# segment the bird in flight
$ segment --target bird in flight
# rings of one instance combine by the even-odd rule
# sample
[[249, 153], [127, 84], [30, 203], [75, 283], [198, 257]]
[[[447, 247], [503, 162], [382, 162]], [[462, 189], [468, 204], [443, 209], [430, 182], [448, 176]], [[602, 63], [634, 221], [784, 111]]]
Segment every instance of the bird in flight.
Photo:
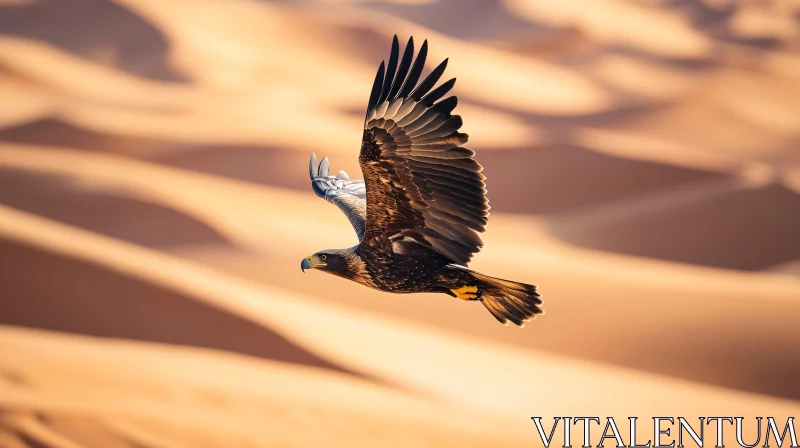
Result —
[[462, 300], [480, 302], [503, 325], [510, 323], [520, 326], [542, 312], [542, 302], [536, 286], [492, 277], [468, 268], [469, 259], [483, 246], [479, 233], [485, 231], [489, 210], [482, 167], [473, 157], [475, 152], [462, 146], [469, 140], [467, 134], [458, 132], [463, 123], [460, 116], [451, 114], [457, 104], [457, 96], [444, 97], [456, 82], [452, 79], [434, 88], [446, 68], [446, 59], [418, 84], [427, 57], [427, 40], [423, 43], [415, 60], [413, 37], [409, 40], [401, 59], [396, 35], [393, 40], [388, 65], [380, 64], [369, 98], [359, 158], [364, 180], [351, 180], [343, 170], [331, 177], [329, 161], [326, 157], [318, 165], [316, 154], [311, 155], [310, 172], [312, 188], [317, 195], [338, 206], [348, 218], [359, 238], [359, 243], [351, 248], [322, 250], [303, 259], [300, 265], [303, 271], [312, 268], [351, 280], [372, 288], [393, 293], [441, 292]]

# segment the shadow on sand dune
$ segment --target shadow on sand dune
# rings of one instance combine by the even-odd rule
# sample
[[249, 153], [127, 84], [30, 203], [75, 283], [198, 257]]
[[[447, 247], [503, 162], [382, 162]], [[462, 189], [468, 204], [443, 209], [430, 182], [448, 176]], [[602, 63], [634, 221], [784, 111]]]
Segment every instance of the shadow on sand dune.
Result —
[[0, 307], [0, 323], [111, 338], [121, 338], [217, 349], [273, 360], [301, 364], [344, 372], [348, 371], [299, 347], [273, 331], [179, 293], [82, 261], [42, 251], [8, 240], [0, 239], [0, 284], [4, 284]]
[[124, 135], [116, 135], [97, 132], [79, 127], [57, 118], [43, 118], [0, 130], [0, 141], [27, 144], [80, 149], [124, 155], [135, 157], [145, 157], [151, 153], [174, 144], [170, 144], [153, 139]]
[[479, 151], [478, 158], [483, 165], [492, 211], [512, 213], [545, 214], [558, 213], [582, 207], [599, 204], [649, 192], [700, 181], [725, 178], [724, 174], [645, 161], [621, 158], [607, 155], [576, 146], [560, 145], [525, 149]]
[[628, 282], [612, 276], [606, 279], [563, 272], [560, 267], [551, 271], [546, 262], [531, 266], [528, 275], [504, 273], [502, 266], [480, 264], [485, 258], [479, 253], [475, 267], [490, 274], [540, 284], [547, 314], [521, 331], [513, 331], [498, 325], [479, 304], [465, 306], [445, 296], [426, 294], [411, 294], [400, 297], [375, 291], [330, 275], [301, 272], [275, 253], [264, 257], [246, 253], [227, 254], [214, 251], [205, 253], [180, 253], [192, 260], [255, 282], [287, 289], [376, 313], [409, 320], [471, 336], [476, 335], [504, 343], [559, 355], [614, 365], [722, 387], [792, 399], [800, 399], [800, 385], [793, 374], [800, 366], [800, 358], [790, 356], [800, 341], [800, 337], [789, 337], [800, 303], [775, 298], [771, 292], [765, 297], [758, 287], [719, 291], [699, 280], [694, 291], [691, 277], [680, 274], [672, 278], [670, 269], [664, 270], [664, 284]]
[[[697, 199], [691, 205], [671, 206], [595, 223], [581, 222], [581, 212], [588, 209], [599, 211], [631, 199], [663, 194], [694, 185], [732, 180], [732, 176], [724, 173], [612, 156], [575, 145], [564, 144], [515, 149], [480, 150], [476, 156], [483, 166], [493, 212], [558, 216], [575, 213], [571, 228], [552, 227], [553, 234], [569, 243], [600, 250], [731, 269], [758, 270], [800, 258], [800, 246], [794, 243], [793, 228], [800, 225], [800, 197], [780, 187], [752, 192], [731, 192], [729, 196]], [[101, 152], [111, 152], [172, 167], [255, 183], [310, 192], [307, 177], [308, 153], [264, 146], [187, 145], [179, 146], [155, 140], [93, 132], [55, 119], [44, 120], [0, 131], [0, 140], [48, 145], [65, 144], [71, 147]], [[10, 205], [108, 235], [146, 245], [175, 245], [195, 242], [230, 243], [203, 224], [169, 210], [123, 197], [105, 198], [98, 193], [81, 192], [82, 200], [61, 196], [63, 187], [43, 180], [0, 171], [0, 182], [8, 186], [0, 200]], [[332, 160], [334, 170], [346, 169], [353, 178], [360, 178], [355, 152], [350, 160]], [[18, 205], [12, 192], [22, 184], [39, 197]], [[191, 231], [170, 232], [178, 226]], [[134, 224], [124, 216], [136, 216]]]
[[[278, 187], [296, 189], [311, 192], [308, 175], [308, 166], [311, 149], [307, 152], [260, 146], [245, 146], [239, 145], [221, 146], [208, 146], [186, 147], [170, 153], [164, 152], [159, 156], [154, 156], [147, 160], [169, 166], [229, 178]], [[360, 172], [347, 171], [355, 178], [360, 177]], [[337, 163], [337, 170], [341, 168], [341, 164]]]
[[163, 34], [155, 27], [136, 14], [114, 2], [102, 0], [72, 0], [67, 2], [59, 0], [38, 0], [20, 4], [0, 5], [0, 33], [32, 39], [52, 45], [81, 57], [140, 76], [166, 81], [184, 81], [184, 77], [173, 69], [168, 62], [169, 43]]
[[778, 183], [757, 189], [732, 191], [717, 197], [616, 219], [607, 220], [598, 225], [585, 226], [575, 231], [559, 231], [557, 227], [552, 228], [556, 236], [571, 243], [595, 249], [648, 257], [741, 270], [759, 270], [800, 258], [800, 241], [797, 237], [800, 226], [800, 196]]
[[165, 206], [125, 196], [124, 193], [108, 192], [82, 186], [71, 179], [51, 174], [31, 173], [0, 168], [0, 202], [9, 206], [87, 230], [148, 247], [173, 247], [193, 244], [234, 245], [231, 241], [204, 223]]
[[551, 28], [516, 17], [508, 10], [500, 0], [482, 0], [469, 2], [469, 14], [453, 14], [461, 8], [463, 3], [458, 0], [442, 0], [436, 2], [416, 4], [409, 4], [382, 2], [367, 4], [369, 8], [419, 24], [426, 28], [434, 29], [438, 31], [460, 39], [478, 40], [483, 39], [496, 40], [525, 38], [541, 34]]
[[[615, 157], [572, 145], [561, 145], [533, 148], [478, 150], [477, 158], [484, 167], [492, 210], [497, 212], [546, 214], [559, 212], [687, 183], [724, 178], [724, 174], [645, 161]], [[45, 119], [0, 131], [0, 140], [28, 144], [60, 146], [126, 155], [174, 167], [256, 183], [305, 191], [309, 189], [307, 178], [308, 153], [263, 146], [245, 146], [203, 145], [178, 147], [150, 139], [106, 134], [84, 129], [56, 119]], [[346, 169], [352, 178], [361, 178], [357, 166], [357, 147], [351, 160], [332, 160], [334, 170]]]
[[[309, 189], [308, 178], [308, 164], [311, 151], [303, 152], [265, 146], [223, 145], [185, 145], [126, 135], [113, 135], [82, 128], [56, 118], [46, 118], [0, 130], [0, 141], [86, 150], [121, 155], [164, 165], [218, 176], [271, 186], [304, 190]], [[348, 171], [354, 178], [361, 177], [357, 167], [357, 157], [355, 153], [351, 161], [335, 160], [336, 170], [351, 167]]]

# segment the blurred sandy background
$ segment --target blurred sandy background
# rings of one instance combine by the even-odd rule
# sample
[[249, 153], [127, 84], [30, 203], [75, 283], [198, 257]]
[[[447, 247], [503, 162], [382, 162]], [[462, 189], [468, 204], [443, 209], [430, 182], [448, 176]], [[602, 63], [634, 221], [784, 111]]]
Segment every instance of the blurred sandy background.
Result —
[[[800, 415], [800, 3], [796, 1], [658, 0], [309, 1], [1, 0], [0, 13], [0, 447], [541, 446], [530, 416], [641, 416], [775, 416]], [[502, 327], [480, 306], [437, 295], [399, 296], [379, 293], [331, 276], [297, 269], [301, 258], [318, 250], [354, 245], [356, 239], [343, 214], [312, 194], [306, 172], [310, 152], [331, 158], [333, 168], [361, 178], [357, 163], [363, 113], [374, 73], [394, 34], [430, 40], [429, 68], [448, 56], [471, 147], [485, 168], [492, 210], [485, 248], [472, 266], [491, 275], [540, 284], [547, 315], [522, 329]]]

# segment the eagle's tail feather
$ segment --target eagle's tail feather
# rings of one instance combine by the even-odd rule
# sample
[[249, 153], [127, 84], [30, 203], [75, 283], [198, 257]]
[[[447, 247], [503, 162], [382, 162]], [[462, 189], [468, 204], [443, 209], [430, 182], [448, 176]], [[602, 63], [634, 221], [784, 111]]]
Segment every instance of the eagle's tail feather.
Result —
[[498, 321], [506, 326], [509, 321], [522, 328], [524, 323], [533, 319], [536, 315], [543, 314], [541, 297], [537, 290], [537, 286], [492, 277], [475, 271], [471, 271], [472, 276], [478, 281], [478, 286], [481, 292], [479, 300]]

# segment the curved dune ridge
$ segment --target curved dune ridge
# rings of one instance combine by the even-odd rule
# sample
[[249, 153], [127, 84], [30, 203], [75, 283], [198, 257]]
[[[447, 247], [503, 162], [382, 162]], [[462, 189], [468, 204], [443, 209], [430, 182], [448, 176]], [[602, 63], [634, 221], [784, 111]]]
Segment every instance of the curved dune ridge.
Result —
[[[559, 415], [575, 408], [589, 414], [604, 413], [623, 417], [626, 412], [648, 415], [655, 412], [696, 414], [731, 409], [738, 415], [789, 414], [797, 410], [797, 402], [771, 398], [564, 359], [416, 325], [302, 297], [281, 289], [262, 287], [156, 252], [6, 208], [2, 209], [2, 236], [88, 264], [104, 263], [108, 268], [144, 283], [165, 287], [227, 313], [241, 316], [286, 335], [288, 339], [345, 366], [389, 380], [398, 386], [385, 386], [350, 376], [348, 380], [394, 394], [407, 391], [405, 400], [424, 398], [428, 406], [441, 406], [438, 421], [427, 412], [411, 410], [403, 419], [422, 420], [421, 427], [443, 427], [438, 430], [463, 434], [500, 431], [499, 442], [521, 440], [527, 428], [514, 422], [531, 407], [547, 415]], [[252, 399], [255, 390], [276, 391], [264, 384], [287, 384], [276, 393], [292, 396], [302, 388], [301, 395], [289, 401], [289, 406], [302, 408], [303, 396], [310, 396], [323, 407], [339, 396], [347, 410], [361, 402], [356, 392], [337, 391], [324, 382], [319, 386], [327, 391], [322, 396], [308, 389], [318, 381], [292, 374], [289, 380], [275, 379], [258, 372], [272, 362], [247, 358], [249, 381], [218, 371], [228, 368], [230, 355], [214, 354], [225, 358], [200, 369], [192, 361], [196, 349], [157, 349], [171, 352], [169, 362], [145, 359], [126, 342], [83, 342], [86, 351], [109, 345], [116, 355], [89, 353], [84, 359], [67, 336], [27, 336], [9, 328], [0, 335], [0, 343], [9, 345], [4, 351], [15, 354], [3, 360], [6, 393], [0, 401], [6, 409], [25, 409], [33, 405], [43, 413], [39, 420], [13, 411], [4, 413], [9, 430], [37, 440], [54, 430], [48, 426], [59, 420], [58, 410], [84, 416], [87, 426], [97, 426], [96, 417], [113, 420], [115, 415], [146, 417], [144, 424], [134, 419], [133, 428], [166, 418], [166, 426], [209, 421], [220, 409], [211, 410], [208, 416], [192, 405], [198, 398], [228, 410], [220, 401], [238, 409], [238, 395]], [[146, 392], [123, 406], [113, 397], [128, 390], [119, 383], [130, 377]], [[197, 398], [186, 378], [193, 382], [211, 377], [222, 390], [219, 397], [207, 392]], [[62, 372], [56, 386], [48, 386], [51, 376], [37, 367], [36, 357]], [[281, 362], [280, 372], [300, 362], [287, 355], [267, 356]], [[173, 393], [182, 397], [176, 405], [191, 406], [192, 412], [169, 412]], [[183, 312], [171, 319], [175, 328], [185, 327], [193, 315]], [[452, 412], [452, 405], [466, 408], [478, 421], [469, 421]], [[399, 424], [383, 429], [389, 437], [403, 441], [395, 431], [409, 431]], [[206, 429], [225, 433], [230, 430], [226, 421]], [[314, 369], [315, 375], [324, 378], [343, 375]], [[177, 386], [159, 375], [161, 369], [180, 382]], [[285, 350], [273, 341], [268, 347], [275, 355]], [[375, 396], [368, 398], [384, 406], [392, 402]], [[149, 397], [156, 401], [157, 411], [143, 403]], [[413, 436], [424, 441], [429, 435], [422, 429]], [[86, 387], [99, 399], [86, 401]], [[132, 337], [123, 328], [110, 335]], [[150, 294], [141, 300], [163, 301], [157, 295]], [[92, 368], [93, 359], [106, 367]], [[238, 419], [233, 430], [248, 422]], [[255, 415], [263, 419], [263, 404]], [[457, 423], [442, 423], [452, 415]], [[100, 394], [106, 387], [111, 390], [111, 396]], [[327, 419], [312, 412], [308, 418]], [[338, 417], [353, 425], [353, 418]], [[118, 356], [127, 361], [109, 362]], [[150, 322], [146, 328], [158, 331]], [[471, 425], [466, 433], [461, 425]]]
[[[1, 447], [406, 446], [531, 446], [540, 443], [530, 416], [589, 415], [625, 417], [737, 415], [786, 417], [800, 412], [796, 320], [800, 313], [800, 159], [798, 155], [800, 39], [797, 2], [688, 1], [676, 3], [628, 1], [574, 2], [487, 0], [467, 9], [452, 0], [363, 2], [322, 0], [307, 2], [81, 1], [0, 1], [0, 285], [0, 432]], [[484, 167], [492, 212], [483, 250], [472, 266], [488, 274], [541, 285], [547, 314], [521, 330], [499, 326], [482, 308], [440, 295], [385, 295], [332, 276], [296, 269], [301, 258], [320, 249], [355, 245], [355, 234], [339, 211], [312, 195], [307, 183], [309, 152], [330, 157], [332, 168], [360, 178], [356, 155], [370, 81], [394, 34], [429, 40], [428, 70], [447, 56], [471, 147]]]

